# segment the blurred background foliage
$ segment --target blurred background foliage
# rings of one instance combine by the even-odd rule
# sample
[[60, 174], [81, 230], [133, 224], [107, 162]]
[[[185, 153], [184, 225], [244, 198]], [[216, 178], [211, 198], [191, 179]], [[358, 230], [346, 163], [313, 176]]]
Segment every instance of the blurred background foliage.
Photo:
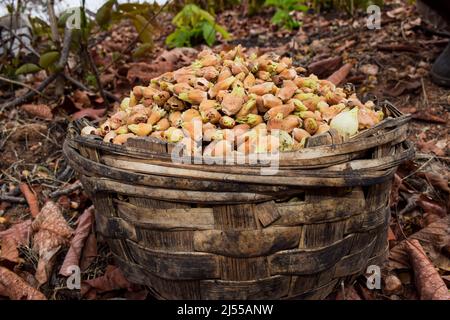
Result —
[[[93, 33], [109, 29], [114, 25], [124, 20], [129, 20], [137, 31], [139, 38], [134, 48], [133, 56], [138, 58], [150, 53], [154, 46], [154, 39], [155, 33], [158, 28], [158, 20], [154, 17], [163, 12], [173, 15], [172, 23], [175, 30], [167, 36], [165, 42], [168, 47], [194, 46], [199, 44], [214, 45], [219, 37], [224, 40], [232, 38], [227, 29], [216, 22], [215, 15], [225, 10], [241, 6], [240, 12], [244, 15], [256, 15], [260, 13], [269, 11], [273, 12], [271, 22], [278, 27], [292, 30], [300, 27], [302, 22], [297, 19], [296, 12], [319, 12], [337, 10], [352, 14], [358, 9], [365, 10], [370, 4], [383, 5], [383, 0], [218, 0], [173, 0], [162, 4], [145, 2], [141, 3], [134, 2], [122, 3], [117, 0], [108, 0], [94, 13], [87, 9], [84, 0], [79, 8], [81, 15], [81, 28], [73, 30], [71, 50], [83, 60], [84, 55], [80, 54], [80, 50], [87, 47]], [[53, 72], [56, 64], [60, 56], [61, 44], [58, 39], [63, 39], [65, 24], [72, 11], [64, 10], [58, 14], [56, 29], [60, 36], [56, 38], [52, 35], [52, 27], [51, 20], [33, 14], [32, 6], [38, 6], [49, 9], [49, 4], [54, 6], [54, 1], [46, 0], [36, 0], [28, 1], [12, 0], [6, 6], [9, 15], [0, 18], [0, 58], [1, 62], [0, 73], [10, 78], [17, 78], [17, 76], [42, 70]], [[24, 55], [22, 50], [14, 50], [15, 46], [10, 43], [20, 41], [20, 47], [29, 47], [28, 53]], [[23, 25], [27, 32], [16, 33]], [[26, 17], [27, 22], [18, 22], [19, 17]]]

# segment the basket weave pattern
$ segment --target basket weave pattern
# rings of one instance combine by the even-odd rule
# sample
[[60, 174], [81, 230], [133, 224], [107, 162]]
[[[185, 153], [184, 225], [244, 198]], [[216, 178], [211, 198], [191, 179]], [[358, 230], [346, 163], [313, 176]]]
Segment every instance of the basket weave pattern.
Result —
[[[71, 165], [81, 175], [80, 179], [95, 204], [97, 230], [105, 237], [119, 265], [131, 281], [149, 286], [156, 298], [167, 299], [323, 299], [343, 280], [350, 280], [364, 271], [369, 264], [382, 265], [387, 253], [387, 231], [390, 213], [388, 201], [392, 177], [399, 163], [413, 155], [412, 147], [405, 142], [408, 118], [392, 107], [387, 107], [392, 117], [350, 141], [336, 145], [332, 133], [311, 141], [309, 150], [283, 155], [280, 161], [280, 171], [274, 176], [261, 176], [255, 168], [243, 165], [227, 166], [213, 166], [190, 164], [172, 164], [168, 156], [169, 146], [146, 138], [132, 140], [125, 146], [110, 145], [94, 139], [78, 136], [79, 127], [74, 126], [64, 146], [64, 152]], [[321, 139], [328, 141], [329, 145], [322, 145]]]

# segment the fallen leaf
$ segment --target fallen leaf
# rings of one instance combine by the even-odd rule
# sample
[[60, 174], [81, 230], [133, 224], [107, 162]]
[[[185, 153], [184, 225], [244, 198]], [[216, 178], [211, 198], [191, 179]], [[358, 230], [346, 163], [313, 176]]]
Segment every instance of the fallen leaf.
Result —
[[80, 267], [82, 271], [84, 271], [88, 268], [98, 255], [97, 250], [97, 241], [96, 237], [95, 232], [91, 231], [87, 239], [86, 240], [82, 255], [80, 262]]
[[447, 214], [447, 209], [445, 205], [446, 204], [439, 203], [429, 198], [423, 194], [421, 194], [416, 201], [416, 204], [420, 207], [427, 213], [434, 214], [440, 217], [441, 218], [446, 216]]
[[432, 186], [442, 190], [442, 191], [446, 192], [450, 194], [449, 179], [445, 177], [442, 175], [431, 172], [418, 172], [417, 174], [418, 176], [426, 179]]
[[73, 273], [68, 269], [72, 266], [79, 266], [80, 259], [84, 246], [86, 240], [90, 232], [93, 222], [94, 207], [92, 206], [87, 208], [79, 218], [76, 230], [74, 236], [71, 241], [70, 247], [65, 257], [64, 261], [62, 265], [59, 273], [64, 276], [68, 276]]
[[420, 48], [412, 44], [388, 44], [384, 45], [378, 45], [377, 48], [382, 51], [402, 51], [411, 52], [415, 53], [420, 51]]
[[89, 108], [85, 108], [70, 115], [73, 120], [77, 120], [83, 118], [87, 118], [91, 119], [96, 120], [100, 119], [104, 114], [107, 110], [104, 108], [99, 109]]
[[393, 207], [397, 205], [399, 200], [399, 190], [401, 186], [403, 181], [401, 177], [396, 173], [395, 172], [394, 179], [394, 180], [392, 184], [390, 195], [390, 207]]
[[399, 278], [394, 275], [389, 275], [383, 278], [384, 281], [383, 292], [388, 295], [397, 294], [397, 295], [401, 293], [403, 291], [403, 287], [402, 283]]
[[21, 106], [22, 111], [23, 110], [30, 115], [38, 118], [47, 120], [51, 120], [53, 117], [52, 111], [50, 107], [44, 104], [25, 104]]
[[338, 47], [334, 50], [336, 53], [340, 53], [348, 49], [353, 46], [356, 42], [355, 40], [346, 40], [344, 44]]
[[309, 67], [307, 68], [309, 72], [316, 75], [320, 78], [324, 77], [329, 75], [338, 68], [342, 61], [342, 57], [338, 56], [337, 57], [333, 57], [314, 62], [307, 66]]
[[371, 75], [374, 76], [378, 74], [379, 68], [377, 65], [373, 64], [363, 64], [359, 69], [361, 72], [367, 75]]
[[175, 68], [172, 62], [166, 61], [161, 61], [157, 63], [149, 64], [144, 62], [140, 62], [130, 63], [127, 75], [127, 79], [132, 83], [138, 82], [145, 83], [149, 83], [151, 79], [152, 79], [165, 72], [171, 71]]
[[[419, 240], [429, 257], [436, 265], [445, 263], [449, 264], [449, 259], [444, 256], [440, 250], [450, 242], [450, 216], [447, 216], [431, 224], [408, 237], [409, 241], [414, 239]], [[408, 269], [411, 267], [407, 252], [405, 250], [406, 241], [404, 240], [398, 244], [389, 251], [389, 260], [386, 267], [390, 270], [399, 269]], [[445, 270], [449, 265], [442, 265]]]
[[351, 63], [347, 63], [344, 65], [326, 79], [336, 85], [338, 85], [343, 82], [348, 75], [351, 70], [353, 66]]
[[46, 297], [40, 292], [32, 287], [28, 284], [21, 278], [13, 272], [5, 268], [0, 266], [0, 295], [9, 297], [12, 300], [46, 300]]
[[46, 283], [53, 267], [54, 257], [61, 247], [68, 244], [73, 231], [68, 225], [62, 214], [60, 207], [52, 201], [47, 201], [41, 211], [32, 224], [32, 228], [36, 232], [33, 239], [33, 248], [39, 255], [39, 259], [35, 277], [40, 284]]
[[18, 245], [28, 245], [29, 243], [31, 232], [31, 220], [25, 220], [25, 221], [15, 224], [7, 230], [0, 232], [1, 248], [0, 260], [4, 259], [16, 263], [20, 262], [19, 256]]
[[431, 114], [429, 111], [422, 111], [414, 113], [413, 112], [412, 117], [413, 119], [420, 120], [428, 122], [438, 123], [445, 124], [447, 123], [447, 119], [442, 118], [436, 115]]
[[76, 90], [73, 95], [73, 101], [75, 105], [78, 109], [80, 109], [91, 106], [91, 102], [88, 94], [87, 93], [87, 92], [80, 90]]
[[84, 296], [92, 289], [99, 293], [107, 292], [120, 289], [124, 289], [131, 290], [133, 286], [125, 277], [120, 269], [116, 266], [108, 265], [104, 275], [93, 279], [83, 281], [81, 289], [81, 295]]
[[418, 79], [417, 81], [400, 81], [396, 84], [394, 86], [388, 87], [384, 89], [384, 94], [389, 95], [387, 96], [397, 97], [403, 94], [404, 93], [413, 91], [421, 87], [421, 83]]
[[420, 300], [450, 300], [450, 294], [444, 282], [427, 256], [419, 241], [414, 239], [407, 242], [406, 249], [409, 255], [414, 272], [415, 278], [415, 284], [420, 296]]
[[438, 141], [436, 139], [428, 140], [430, 141], [425, 141], [420, 139], [416, 144], [417, 148], [421, 151], [425, 153], [433, 153], [438, 156], [445, 156], [445, 152], [443, 148], [439, 147]]
[[342, 292], [342, 289], [338, 289], [336, 296], [336, 300], [362, 300], [361, 298], [353, 286], [349, 286], [344, 288], [344, 292]]

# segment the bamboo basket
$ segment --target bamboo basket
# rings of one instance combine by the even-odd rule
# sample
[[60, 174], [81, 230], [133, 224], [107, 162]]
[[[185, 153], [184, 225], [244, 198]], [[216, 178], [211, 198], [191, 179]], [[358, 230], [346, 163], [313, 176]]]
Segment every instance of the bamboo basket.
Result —
[[323, 299], [342, 281], [351, 281], [366, 270], [367, 265], [382, 265], [387, 253], [387, 231], [390, 213], [388, 203], [392, 177], [401, 162], [413, 156], [414, 150], [406, 140], [409, 115], [404, 115], [387, 102], [381, 106], [389, 117], [374, 127], [343, 143], [333, 131], [313, 138], [307, 142], [308, 148], [295, 152], [283, 153], [279, 161], [279, 172], [275, 175], [260, 175], [262, 164], [209, 165], [205, 164], [174, 164], [169, 155], [173, 146], [148, 138], [132, 139], [122, 146], [108, 144], [93, 136], [83, 137], [78, 134], [87, 121], [79, 121], [71, 125], [63, 150], [70, 164], [79, 175], [85, 189], [95, 205], [97, 231], [105, 237], [118, 264], [130, 281], [148, 286], [154, 296], [160, 299]]

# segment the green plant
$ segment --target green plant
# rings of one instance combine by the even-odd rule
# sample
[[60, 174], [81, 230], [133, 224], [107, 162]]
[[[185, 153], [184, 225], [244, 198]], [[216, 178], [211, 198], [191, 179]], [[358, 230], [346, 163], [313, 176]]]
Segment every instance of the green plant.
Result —
[[176, 26], [176, 30], [167, 37], [166, 44], [170, 47], [174, 47], [191, 46], [200, 43], [204, 41], [209, 46], [213, 45], [216, 40], [216, 31], [225, 39], [229, 39], [230, 37], [229, 33], [221, 26], [216, 23], [213, 15], [193, 4], [188, 4], [173, 18], [172, 23]]
[[290, 30], [298, 28], [300, 26], [300, 22], [293, 17], [292, 14], [295, 11], [306, 11], [310, 8], [305, 4], [306, 0], [266, 0], [264, 6], [276, 7], [276, 11], [271, 20], [273, 24], [278, 25]]

